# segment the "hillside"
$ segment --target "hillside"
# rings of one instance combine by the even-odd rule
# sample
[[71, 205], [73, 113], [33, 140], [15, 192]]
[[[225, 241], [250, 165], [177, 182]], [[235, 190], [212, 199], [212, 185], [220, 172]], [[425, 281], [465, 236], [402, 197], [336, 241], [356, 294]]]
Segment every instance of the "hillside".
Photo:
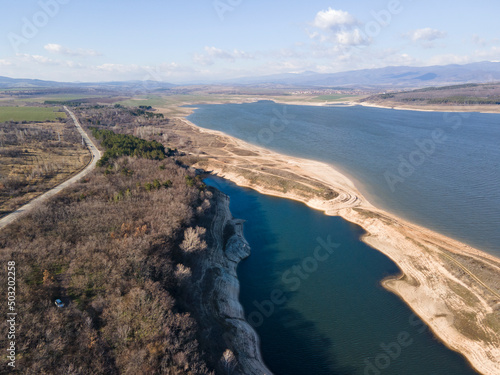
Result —
[[305, 87], [314, 88], [320, 87], [339, 88], [383, 89], [398, 88], [411, 88], [446, 85], [500, 81], [500, 62], [483, 62], [460, 65], [455, 64], [420, 67], [402, 66], [391, 66], [380, 68], [357, 70], [334, 73], [320, 73], [309, 71], [298, 73], [289, 73], [261, 76], [252, 76], [202, 82], [185, 82], [185, 86], [180, 86], [160, 81], [152, 81], [94, 82], [60, 82], [26, 79], [16, 79], [0, 76], [0, 89], [8, 90], [17, 89], [53, 89], [58, 88], [88, 90], [143, 91], [168, 90], [177, 87], [187, 87], [201, 85], [240, 85], [264, 88], [268, 90], [275, 88]]
[[322, 87], [383, 88], [387, 89], [437, 86], [470, 83], [482, 83], [496, 81], [500, 81], [500, 63], [494, 62], [482, 62], [462, 65], [447, 65], [420, 67], [400, 66], [392, 66], [381, 68], [350, 71], [335, 73], [319, 73], [311, 72], [282, 74], [259, 77], [250, 77], [228, 80], [227, 82], [246, 84], [260, 84], [269, 83], [285, 85], [308, 87]]
[[500, 110], [500, 83], [492, 83], [490, 84], [470, 84], [427, 88], [408, 91], [392, 92], [370, 96], [359, 101], [363, 103], [369, 103], [383, 106], [392, 107], [401, 106], [405, 107], [409, 106], [417, 108], [421, 108], [436, 109], [436, 107], [461, 109], [461, 108], [473, 111], [480, 111], [484, 110], [491, 111], [495, 111]]

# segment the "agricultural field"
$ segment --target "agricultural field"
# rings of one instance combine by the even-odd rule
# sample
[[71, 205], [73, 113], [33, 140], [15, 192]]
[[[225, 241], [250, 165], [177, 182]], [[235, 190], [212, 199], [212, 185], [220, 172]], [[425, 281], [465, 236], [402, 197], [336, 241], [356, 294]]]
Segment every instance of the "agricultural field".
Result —
[[312, 100], [315, 101], [325, 101], [329, 102], [340, 101], [349, 100], [355, 97], [357, 97], [356, 95], [338, 94], [333, 94], [331, 95], [321, 95], [313, 98]]
[[[82, 145], [81, 137], [71, 121], [62, 121], [56, 122], [28, 123], [14, 122], [0, 122], [0, 217], [13, 211], [37, 196], [62, 182], [86, 166], [90, 159], [90, 154], [86, 147]], [[27, 121], [27, 116], [20, 116], [18, 120]], [[42, 116], [37, 117], [34, 115], [38, 122]]]
[[11, 121], [20, 122], [24, 121], [29, 122], [38, 121], [36, 122], [50, 121], [54, 121], [58, 119], [65, 119], [67, 115], [63, 112], [58, 112], [55, 108], [51, 107], [42, 107], [20, 106], [0, 106], [0, 123]]
[[160, 107], [166, 105], [168, 101], [168, 99], [164, 97], [157, 95], [141, 95], [125, 100], [119, 101], [116, 103], [128, 107], [145, 106]]

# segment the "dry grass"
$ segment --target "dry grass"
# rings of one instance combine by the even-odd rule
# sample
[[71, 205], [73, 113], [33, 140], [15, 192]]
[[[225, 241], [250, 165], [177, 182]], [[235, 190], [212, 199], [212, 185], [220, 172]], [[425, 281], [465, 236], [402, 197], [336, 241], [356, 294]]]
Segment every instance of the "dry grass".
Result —
[[49, 122], [51, 123], [23, 124], [0, 124], [0, 217], [13, 211], [37, 196], [62, 182], [83, 168], [90, 160], [90, 153], [81, 143], [81, 139], [72, 123]]
[[264, 187], [284, 193], [292, 193], [307, 199], [317, 198], [328, 199], [334, 199], [338, 194], [322, 183], [298, 175], [289, 170], [283, 170], [281, 161], [271, 158], [267, 159], [252, 151], [243, 149], [227, 142], [225, 138], [214, 134], [202, 132], [177, 119], [173, 119], [164, 127], [160, 127], [161, 133], [164, 134], [163, 139], [159, 137], [148, 137], [163, 142], [166, 146], [178, 149], [187, 156], [179, 158], [185, 164], [210, 171], [215, 168], [222, 168], [227, 172], [239, 174], [252, 184]]
[[498, 265], [496, 268], [494, 264], [491, 264], [469, 257], [463, 255], [455, 254], [448, 254], [463, 265], [486, 284], [493, 290], [500, 293], [500, 281], [497, 275], [498, 273]]
[[473, 340], [479, 341], [490, 342], [492, 338], [483, 329], [479, 329], [478, 325], [476, 321], [476, 315], [471, 312], [455, 312], [454, 319], [454, 324], [457, 329], [465, 336]]
[[473, 111], [500, 111], [500, 84], [496, 83], [490, 84], [469, 84], [428, 88], [399, 92], [393, 92], [371, 96], [360, 100], [362, 102], [367, 102], [389, 107], [396, 107], [400, 106], [410, 108], [424, 107], [428, 109], [451, 109]]

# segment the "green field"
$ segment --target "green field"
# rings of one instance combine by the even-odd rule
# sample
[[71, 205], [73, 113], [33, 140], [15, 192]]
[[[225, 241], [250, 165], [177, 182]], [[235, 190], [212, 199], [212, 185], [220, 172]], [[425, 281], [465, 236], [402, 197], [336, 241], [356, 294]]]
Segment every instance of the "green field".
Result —
[[159, 95], [142, 95], [126, 100], [119, 101], [115, 103], [125, 106], [132, 107], [142, 106], [142, 105], [160, 108], [170, 107], [178, 105], [185, 105], [189, 103], [200, 103], [239, 102], [249, 97], [248, 95], [209, 94], [205, 94], [187, 94], [167, 95], [163, 96]]
[[117, 104], [130, 107], [145, 106], [161, 107], [167, 103], [167, 98], [157, 95], [142, 95], [134, 98], [117, 102]]
[[63, 102], [82, 99], [89, 99], [107, 97], [103, 95], [87, 95], [81, 94], [83, 95], [75, 94], [42, 94], [40, 95], [34, 95], [30, 98], [26, 98], [16, 99], [17, 102], [26, 103], [43, 103], [46, 101], [59, 101]]
[[353, 97], [356, 95], [337, 94], [335, 95], [321, 95], [314, 98], [311, 100], [318, 101], [338, 101], [348, 99]]
[[36, 107], [28, 107], [22, 106], [20, 107], [0, 107], [0, 122], [13, 121], [53, 121], [59, 118], [66, 118], [66, 114], [63, 112], [56, 112], [54, 108]]

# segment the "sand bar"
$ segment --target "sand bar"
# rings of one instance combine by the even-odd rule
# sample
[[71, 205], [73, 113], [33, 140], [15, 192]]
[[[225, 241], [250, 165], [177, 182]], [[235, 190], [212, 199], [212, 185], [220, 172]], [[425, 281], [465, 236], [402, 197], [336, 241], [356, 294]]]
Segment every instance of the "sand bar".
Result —
[[[494, 375], [500, 373], [500, 260], [492, 255], [430, 230], [404, 220], [390, 213], [375, 207], [359, 192], [352, 181], [329, 165], [324, 163], [280, 154], [248, 143], [220, 132], [201, 128], [182, 118], [176, 118], [171, 133], [198, 146], [203, 152], [197, 155], [199, 162], [194, 165], [234, 182], [240, 186], [249, 187], [261, 193], [300, 201], [315, 209], [322, 210], [328, 215], [337, 215], [362, 227], [366, 232], [362, 239], [366, 243], [392, 259], [401, 270], [401, 274], [383, 281], [383, 286], [404, 300], [448, 347], [464, 355], [473, 367], [483, 374]], [[335, 192], [334, 197], [325, 198], [325, 192], [329, 189]], [[274, 186], [272, 180], [281, 182]]]

